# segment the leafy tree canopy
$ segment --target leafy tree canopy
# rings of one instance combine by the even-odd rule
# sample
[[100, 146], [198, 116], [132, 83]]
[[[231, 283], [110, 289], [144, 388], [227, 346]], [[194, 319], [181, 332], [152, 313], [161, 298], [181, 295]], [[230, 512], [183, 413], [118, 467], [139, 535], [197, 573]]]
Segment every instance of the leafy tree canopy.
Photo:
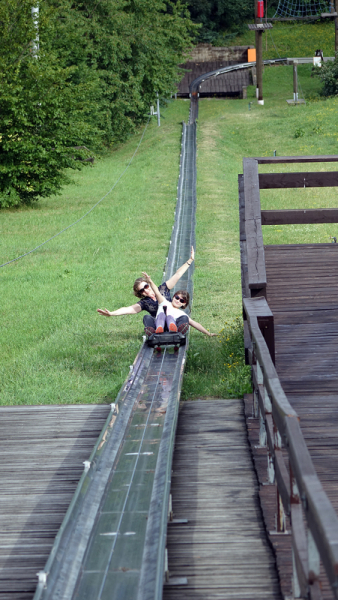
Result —
[[35, 56], [34, 43], [37, 33], [31, 14], [32, 8], [37, 5], [37, 0], [0, 0], [0, 21], [2, 33], [0, 52], [0, 207], [29, 203], [41, 196], [47, 197], [57, 192], [67, 180], [66, 168], [77, 169], [83, 164], [79, 160], [92, 153], [123, 139], [143, 120], [157, 91], [161, 97], [167, 97], [174, 90], [183, 51], [189, 44], [196, 29], [190, 19], [189, 13], [180, 2], [153, 0], [73, 0], [46, 0], [39, 5], [39, 50]]
[[250, 0], [189, 0], [188, 7], [193, 21], [202, 25], [199, 35], [201, 41], [208, 42], [212, 42], [219, 37], [219, 33], [225, 29], [240, 29], [246, 21], [253, 17], [254, 13], [254, 3]]

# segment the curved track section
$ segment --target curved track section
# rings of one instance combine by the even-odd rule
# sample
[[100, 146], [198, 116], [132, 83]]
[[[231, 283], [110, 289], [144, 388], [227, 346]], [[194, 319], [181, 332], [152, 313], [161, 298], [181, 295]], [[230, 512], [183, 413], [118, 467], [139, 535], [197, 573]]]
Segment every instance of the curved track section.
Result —
[[[123, 598], [142, 600], [152, 600], [162, 597], [165, 566], [165, 550], [173, 449], [182, 379], [186, 355], [186, 347], [181, 347], [177, 353], [167, 347], [160, 355], [144, 343], [134, 362], [129, 376], [112, 407], [105, 426], [89, 460], [85, 462], [84, 472], [44, 569], [39, 575], [39, 581], [34, 600], [115, 600]], [[190, 246], [195, 244], [196, 170], [196, 125], [183, 124], [180, 171], [175, 219], [164, 276], [167, 280], [190, 255]], [[191, 268], [179, 283], [192, 293]]]
[[[200, 85], [207, 79], [223, 74], [235, 71], [251, 68], [255, 66], [257, 62], [250, 62], [248, 63], [242, 63], [235, 65], [228, 66], [211, 72], [206, 73], [200, 76], [193, 81], [190, 85], [190, 92], [191, 102], [189, 120], [189, 124], [194, 123], [198, 117], [198, 94]], [[263, 61], [263, 65], [268, 65], [279, 64], [287, 61], [287, 58], [279, 58], [281, 59], [267, 60]]]

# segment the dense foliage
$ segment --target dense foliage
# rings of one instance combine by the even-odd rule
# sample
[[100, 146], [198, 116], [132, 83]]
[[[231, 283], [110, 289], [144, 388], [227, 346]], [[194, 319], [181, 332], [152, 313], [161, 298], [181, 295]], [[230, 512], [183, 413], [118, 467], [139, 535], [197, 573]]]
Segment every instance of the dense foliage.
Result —
[[337, 54], [334, 61], [328, 61], [323, 63], [321, 67], [316, 67], [316, 73], [323, 83], [322, 94], [326, 96], [338, 95], [338, 54]]
[[189, 0], [188, 7], [193, 21], [203, 25], [199, 33], [200, 41], [215, 43], [222, 43], [220, 33], [224, 30], [235, 30], [238, 32], [246, 21], [252, 19], [254, 15], [254, 3], [250, 0]]
[[180, 2], [156, 0], [73, 0], [45, 0], [39, 7], [39, 49], [35, 57], [34, 43], [37, 33], [31, 14], [32, 8], [37, 5], [37, 0], [0, 0], [0, 19], [2, 34], [0, 49], [0, 207], [29, 203], [41, 196], [48, 196], [58, 191], [67, 180], [65, 168], [79, 168], [79, 160], [94, 151], [122, 140], [143, 120], [158, 92], [161, 97], [167, 97], [174, 90], [183, 50], [191, 44], [191, 37], [195, 30], [187, 11]]

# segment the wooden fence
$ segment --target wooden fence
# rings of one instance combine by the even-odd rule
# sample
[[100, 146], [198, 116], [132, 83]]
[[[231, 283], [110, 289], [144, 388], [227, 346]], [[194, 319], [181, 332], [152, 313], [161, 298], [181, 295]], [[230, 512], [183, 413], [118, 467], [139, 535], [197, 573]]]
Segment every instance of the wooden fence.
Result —
[[239, 176], [240, 239], [245, 348], [247, 363], [251, 365], [254, 394], [254, 415], [260, 419], [260, 446], [266, 446], [268, 453], [268, 481], [277, 485], [277, 530], [283, 532], [286, 526], [286, 515], [290, 517], [292, 530], [293, 574], [294, 598], [309, 598], [318, 600], [322, 597], [320, 581], [320, 559], [323, 564], [334, 595], [338, 600], [338, 518], [319, 480], [301, 430], [297, 413], [290, 404], [282, 388], [275, 366], [275, 350], [274, 319], [266, 299], [267, 284], [262, 229], [262, 224], [315, 223], [338, 223], [338, 209], [260, 211], [260, 189], [288, 187], [314, 187], [338, 185], [338, 172], [258, 174], [258, 165], [264, 163], [325, 162], [338, 161], [338, 156], [311, 157], [245, 158], [243, 162], [243, 174]]

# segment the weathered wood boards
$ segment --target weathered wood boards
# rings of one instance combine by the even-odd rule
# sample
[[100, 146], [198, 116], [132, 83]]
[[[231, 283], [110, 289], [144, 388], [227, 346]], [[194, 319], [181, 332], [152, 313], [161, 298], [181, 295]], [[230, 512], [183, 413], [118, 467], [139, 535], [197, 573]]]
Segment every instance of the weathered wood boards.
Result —
[[251, 290], [257, 290], [258, 295], [264, 295], [264, 291], [266, 286], [266, 278], [264, 252], [262, 231], [261, 224], [261, 214], [258, 173], [258, 165], [256, 160], [245, 158], [243, 162], [244, 187], [245, 209], [245, 230], [247, 250], [248, 278], [248, 285]]
[[329, 171], [327, 172], [301, 172], [297, 173], [293, 172], [277, 173], [263, 173], [259, 174], [259, 185], [260, 189], [296, 188], [321, 187], [332, 187], [338, 185], [338, 171]]
[[188, 577], [187, 586], [164, 587], [164, 600], [175, 600], [204, 598], [202, 600], [272, 600], [281, 598], [273, 554], [268, 544], [258, 502], [258, 488], [247, 443], [246, 429], [243, 413], [243, 400], [199, 400], [183, 403], [179, 417], [171, 487], [175, 519], [188, 518], [188, 524], [168, 525], [169, 568], [171, 577]]
[[[336, 244], [266, 247], [266, 287], [258, 290], [250, 286], [251, 298], [245, 297], [243, 303], [248, 326], [245, 332], [247, 353], [252, 365], [252, 375], [255, 392], [255, 414], [259, 407], [261, 414], [259, 437], [260, 446], [267, 444], [269, 458], [267, 473], [269, 482], [277, 481], [280, 495], [277, 502], [277, 527], [284, 531], [285, 523], [282, 506], [287, 514], [292, 513], [295, 527], [292, 535], [295, 560], [298, 572], [299, 594], [321, 598], [316, 552], [321, 555], [331, 586], [326, 585], [324, 598], [337, 597], [338, 549], [338, 521], [332, 493], [327, 497], [328, 481], [332, 482], [337, 498], [337, 478], [329, 461], [324, 462], [325, 453], [332, 460], [332, 450], [337, 448], [338, 418], [335, 426], [329, 421], [328, 408], [338, 402], [332, 400], [338, 388], [337, 347], [338, 248]], [[250, 250], [247, 235], [248, 282], [257, 264], [257, 248], [260, 244], [262, 224], [338, 222], [338, 209], [263, 211], [256, 217], [255, 210], [259, 203], [259, 189], [295, 187], [321, 187], [338, 185], [338, 172], [298, 173], [272, 173], [258, 175], [258, 163], [316, 162], [337, 161], [338, 156], [328, 157], [284, 157], [276, 159], [244, 159], [243, 179], [249, 183], [244, 186], [245, 216], [252, 222], [248, 225], [244, 222], [244, 231], [251, 227], [252, 234], [256, 230], [256, 243], [251, 241]], [[276, 345], [279, 336], [280, 344], [276, 349], [276, 374], [267, 348], [254, 300], [261, 304], [266, 300], [252, 296], [266, 296], [274, 317]], [[274, 414], [285, 391], [293, 407], [300, 406], [296, 399], [302, 397], [308, 411], [306, 429], [300, 428], [296, 413], [288, 415]], [[283, 457], [287, 454], [280, 444], [282, 439], [287, 443], [291, 482], [288, 486], [287, 467]], [[315, 543], [309, 546], [303, 520], [304, 516]], [[317, 459], [318, 473], [323, 479], [319, 479], [311, 459]], [[250, 251], [255, 260], [250, 272]], [[315, 405], [310, 410], [311, 396], [315, 397]], [[323, 404], [318, 408], [318, 399], [322, 395]], [[279, 385], [279, 391], [272, 386], [271, 381]], [[302, 515], [300, 498], [305, 512]], [[252, 208], [246, 206], [247, 198]], [[250, 189], [250, 177], [254, 184]], [[278, 429], [281, 437], [275, 436]], [[271, 460], [274, 468], [271, 472]]]
[[[300, 416], [300, 427], [320, 481], [334, 508], [338, 512], [338, 474], [336, 466], [338, 462], [338, 418], [337, 414], [338, 396], [338, 334], [337, 311], [338, 277], [338, 244], [309, 244], [307, 245], [271, 246], [265, 248], [268, 281], [267, 290], [268, 303], [273, 312], [275, 322], [276, 368], [289, 401]], [[323, 510], [329, 519], [330, 510], [323, 506]], [[330, 597], [330, 591], [326, 590], [325, 597]]]
[[303, 209], [281, 210], [262, 210], [261, 213], [262, 225], [272, 225], [295, 224], [333, 223], [338, 223], [338, 208], [322, 208], [320, 209]]
[[338, 155], [309, 155], [307, 156], [295, 156], [273, 157], [258, 157], [254, 159], [259, 163], [257, 164], [279, 164], [298, 163], [333, 162], [338, 162]]
[[88, 405], [76, 406], [46, 406], [4, 407], [0, 408], [0, 477], [1, 481], [0, 504], [0, 598], [15, 600], [32, 600], [37, 583], [37, 572], [43, 570], [56, 535], [67, 510], [78, 482], [84, 470], [83, 462], [88, 459], [109, 413], [109, 405], [92, 406]]

